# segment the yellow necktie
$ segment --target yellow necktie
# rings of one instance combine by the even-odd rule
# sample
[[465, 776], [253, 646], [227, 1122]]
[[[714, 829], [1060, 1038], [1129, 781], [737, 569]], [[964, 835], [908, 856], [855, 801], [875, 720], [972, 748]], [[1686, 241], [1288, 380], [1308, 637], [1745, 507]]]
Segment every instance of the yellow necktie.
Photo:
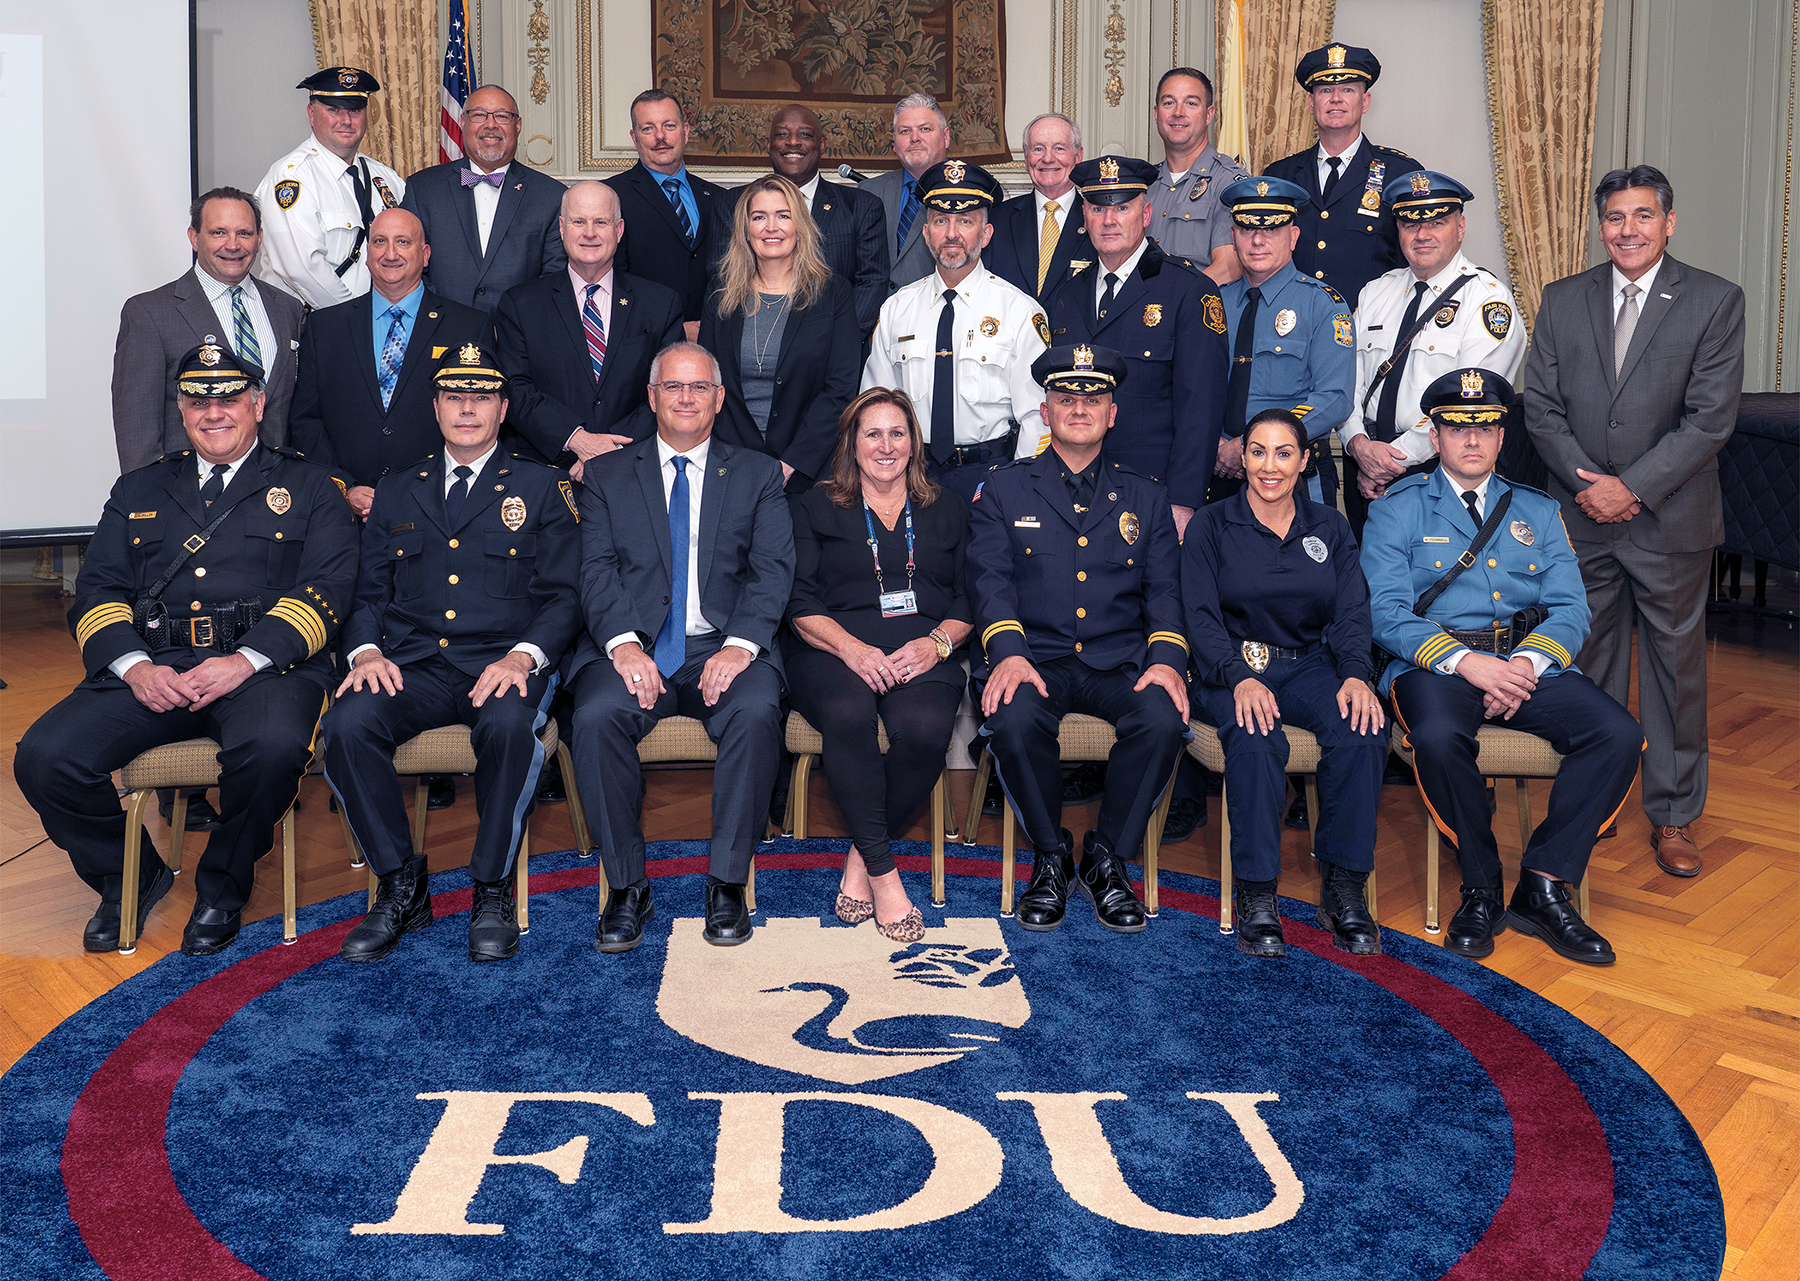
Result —
[[1041, 294], [1060, 234], [1060, 229], [1055, 216], [1060, 207], [1059, 202], [1053, 199], [1045, 201], [1045, 210], [1040, 242], [1040, 260], [1037, 275], [1037, 290]]

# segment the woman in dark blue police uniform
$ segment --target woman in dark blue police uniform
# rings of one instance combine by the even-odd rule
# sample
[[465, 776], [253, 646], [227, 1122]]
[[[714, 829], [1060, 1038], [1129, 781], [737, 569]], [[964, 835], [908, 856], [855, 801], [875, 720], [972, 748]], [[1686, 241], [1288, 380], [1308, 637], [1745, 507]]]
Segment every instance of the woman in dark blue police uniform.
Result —
[[1379, 930], [1367, 910], [1364, 887], [1373, 862], [1377, 806], [1387, 749], [1384, 714], [1368, 680], [1372, 674], [1370, 598], [1348, 522], [1338, 511], [1307, 498], [1296, 486], [1307, 460], [1305, 427], [1289, 412], [1271, 409], [1255, 416], [1244, 436], [1245, 490], [1203, 509], [1189, 528], [1182, 555], [1182, 588], [1190, 640], [1200, 676], [1192, 696], [1203, 720], [1218, 727], [1226, 758], [1225, 778], [1232, 826], [1238, 949], [1254, 956], [1278, 957], [1286, 954], [1276, 900], [1288, 752], [1283, 720], [1315, 733], [1323, 750], [1318, 775], [1321, 805], [1314, 850], [1324, 872], [1318, 917], [1341, 949], [1361, 956], [1381, 953]]

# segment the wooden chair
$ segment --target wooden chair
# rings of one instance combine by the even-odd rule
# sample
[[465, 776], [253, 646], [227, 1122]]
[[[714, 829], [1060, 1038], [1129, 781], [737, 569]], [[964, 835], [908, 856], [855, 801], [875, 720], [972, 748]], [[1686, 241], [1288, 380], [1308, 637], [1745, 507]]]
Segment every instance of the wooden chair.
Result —
[[[1117, 739], [1113, 725], [1100, 718], [1074, 713], [1061, 718], [1058, 737], [1060, 762], [1106, 762]], [[1158, 881], [1157, 862], [1161, 836], [1172, 796], [1173, 769], [1147, 825], [1142, 852], [1145, 912], [1150, 918], [1158, 915]], [[1009, 802], [1002, 807], [1001, 917], [1014, 915], [1016, 833], [1013, 809]], [[990, 749], [981, 751], [963, 839], [966, 844], [976, 844], [987, 782], [994, 760]]]
[[[797, 839], [807, 839], [807, 791], [814, 760], [821, 756], [823, 748], [822, 736], [797, 710], [788, 714], [786, 726], [786, 747], [795, 757], [786, 813], [786, 829]], [[948, 772], [942, 770], [931, 793], [931, 894], [933, 907], [945, 906], [945, 845], [947, 839], [956, 839], [957, 833], [945, 831], [951, 811]], [[885, 724], [878, 720], [878, 739], [881, 752], [885, 755], [890, 746]]]
[[[136, 951], [136, 920], [144, 811], [152, 796], [163, 787], [177, 790], [170, 822], [171, 836], [167, 864], [176, 874], [180, 873], [188, 797], [182, 789], [217, 787], [220, 775], [219, 744], [210, 738], [197, 738], [155, 747], [138, 755], [121, 770], [122, 785], [132, 793], [127, 807], [127, 827], [123, 850], [121, 913], [118, 952], [130, 956]], [[292, 802], [281, 819], [283, 902], [283, 944], [293, 944], [297, 938], [294, 816]]]
[[[1286, 774], [1301, 777], [1307, 808], [1309, 838], [1315, 838], [1319, 803], [1316, 780], [1321, 753], [1316, 737], [1309, 731], [1283, 724], [1283, 729], [1288, 739], [1289, 751]], [[1220, 933], [1234, 933], [1233, 868], [1231, 849], [1231, 827], [1225, 789], [1221, 788]], [[1203, 722], [1190, 721], [1193, 736], [1186, 748], [1188, 754], [1209, 770], [1224, 777], [1225, 755], [1217, 728]], [[1367, 904], [1371, 918], [1378, 922], [1377, 886], [1375, 872], [1371, 871], [1366, 884]]]
[[[1527, 847], [1533, 828], [1527, 778], [1556, 778], [1563, 759], [1545, 738], [1517, 730], [1484, 725], [1477, 730], [1477, 765], [1484, 778], [1510, 778], [1514, 785], [1522, 852]], [[1427, 803], [1426, 828], [1427, 887], [1424, 925], [1428, 933], [1439, 934], [1439, 884], [1440, 828]], [[1414, 764], [1410, 740], [1396, 717], [1391, 734], [1391, 747], [1409, 766]], [[1578, 908], [1583, 921], [1590, 918], [1588, 878], [1584, 877], [1578, 887]]]
[[[427, 730], [397, 746], [394, 759], [396, 772], [403, 777], [416, 777], [411, 835], [414, 854], [424, 855], [429, 777], [437, 775], [472, 774], [478, 766], [468, 725], [457, 724]], [[560, 743], [556, 719], [550, 716], [539, 736], [548, 759], [555, 758], [561, 771], [577, 842], [583, 850], [588, 849], [586, 820], [575, 785], [572, 762], [566, 745]], [[526, 818], [515, 867], [515, 891], [520, 934], [529, 933], [529, 878], [530, 820]], [[354, 866], [362, 865], [364, 858], [340, 804], [339, 811], [346, 843]], [[380, 877], [370, 867], [368, 903], [373, 906]]]
[[[640, 764], [717, 763], [717, 748], [706, 732], [703, 722], [695, 718], [677, 715], [664, 718], [637, 744]], [[755, 886], [755, 861], [753, 853], [746, 880], [746, 907], [751, 914], [756, 912]], [[608, 894], [608, 887], [604, 866], [599, 867], [599, 912], [603, 914]]]

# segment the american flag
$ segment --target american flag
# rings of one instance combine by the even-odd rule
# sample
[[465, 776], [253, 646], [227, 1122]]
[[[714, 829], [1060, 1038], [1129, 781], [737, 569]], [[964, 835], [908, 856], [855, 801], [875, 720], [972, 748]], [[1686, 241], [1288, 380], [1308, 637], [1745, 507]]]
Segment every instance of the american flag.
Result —
[[450, 28], [444, 60], [441, 101], [439, 163], [447, 163], [463, 157], [461, 122], [463, 105], [473, 85], [473, 72], [466, 37], [468, 22], [468, 0], [449, 0]]

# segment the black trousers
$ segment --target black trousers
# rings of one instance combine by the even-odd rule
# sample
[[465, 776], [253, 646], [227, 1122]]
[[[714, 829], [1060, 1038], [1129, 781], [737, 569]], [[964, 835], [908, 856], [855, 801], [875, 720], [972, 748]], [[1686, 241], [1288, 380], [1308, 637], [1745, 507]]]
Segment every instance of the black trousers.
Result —
[[1058, 748], [1059, 721], [1071, 712], [1096, 716], [1114, 725], [1118, 739], [1109, 756], [1097, 830], [1122, 860], [1135, 859], [1149, 820], [1189, 732], [1168, 694], [1157, 685], [1133, 691], [1142, 673], [1132, 664], [1101, 672], [1089, 667], [1076, 655], [1034, 665], [1050, 693], [1047, 699], [1029, 684], [1020, 684], [1010, 704], [1002, 704], [980, 729], [994, 752], [1001, 784], [1035, 850], [1048, 853], [1060, 849], [1062, 771]]
[[[52, 841], [68, 853], [77, 874], [106, 901], [119, 900], [126, 820], [111, 775], [149, 748], [204, 736], [220, 742], [219, 828], [211, 833], [194, 870], [197, 905], [237, 912], [250, 898], [255, 860], [272, 848], [274, 828], [297, 795], [300, 780], [310, 761], [325, 692], [309, 678], [265, 671], [252, 676], [234, 692], [196, 713], [182, 708], [158, 714], [141, 704], [124, 681], [110, 675], [79, 687], [35, 721], [18, 744], [14, 776]], [[156, 854], [148, 852], [144, 864], [154, 870]]]
[[1644, 737], [1635, 719], [1583, 674], [1566, 672], [1540, 679], [1532, 695], [1509, 720], [1485, 718], [1482, 691], [1459, 676], [1414, 669], [1397, 677], [1392, 686], [1393, 708], [1412, 749], [1419, 785], [1436, 824], [1456, 846], [1464, 885], [1501, 888], [1502, 876], [1483, 779], [1476, 760], [1477, 730], [1485, 723], [1545, 737], [1564, 759], [1552, 787], [1547, 818], [1534, 831], [1520, 865], [1573, 883], [1582, 879], [1595, 841], [1621, 808], [1637, 770]]
[[[871, 877], [883, 875], [895, 868], [889, 845], [891, 833], [902, 830], [929, 794], [943, 768], [962, 695], [960, 673], [955, 683], [927, 678], [897, 686], [879, 696], [835, 654], [811, 649], [790, 651], [786, 657], [792, 706], [820, 732], [823, 742], [822, 763], [834, 797]], [[890, 749], [884, 758], [879, 748], [878, 718], [887, 728]]]
[[374, 872], [383, 876], [400, 868], [413, 852], [403, 789], [392, 760], [396, 747], [423, 731], [459, 723], [469, 726], [477, 765], [474, 777], [478, 827], [470, 863], [470, 876], [477, 881], [496, 882], [510, 877], [523, 829], [535, 801], [536, 782], [545, 754], [537, 735], [547, 718], [558, 680], [553, 670], [528, 677], [526, 695], [511, 690], [475, 708], [469, 696], [478, 679], [435, 656], [402, 666], [403, 688], [395, 694], [366, 689], [348, 692], [334, 704], [322, 724], [326, 778]]
[[684, 666], [664, 681], [665, 690], [652, 711], [643, 710], [611, 662], [603, 659], [584, 666], [573, 682], [572, 750], [577, 767], [577, 784], [611, 887], [626, 887], [645, 878], [644, 838], [639, 817], [641, 769], [635, 745], [663, 719], [678, 714], [699, 719], [718, 749], [713, 789], [710, 873], [717, 881], [745, 883], [751, 858], [764, 829], [782, 748], [780, 674], [766, 658], [758, 658], [736, 677], [715, 706], [706, 708], [698, 684], [705, 663], [724, 643], [722, 635], [689, 638]]

